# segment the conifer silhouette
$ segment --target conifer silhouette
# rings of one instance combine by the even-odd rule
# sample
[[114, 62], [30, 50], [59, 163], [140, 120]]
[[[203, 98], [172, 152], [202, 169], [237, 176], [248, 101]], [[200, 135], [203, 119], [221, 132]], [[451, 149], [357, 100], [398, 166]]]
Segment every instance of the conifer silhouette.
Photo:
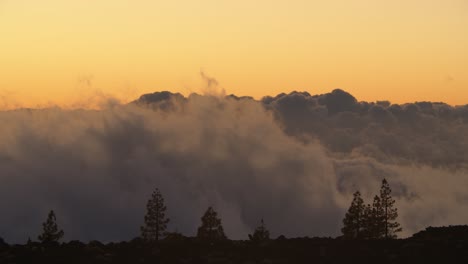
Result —
[[366, 206], [363, 201], [359, 192], [354, 193], [354, 197], [350, 207], [343, 221], [344, 227], [343, 225], [342, 232], [345, 238], [383, 239], [397, 238], [397, 233], [403, 231], [396, 219], [398, 216], [397, 208], [394, 207], [395, 201], [391, 196], [391, 189], [386, 179], [384, 179], [381, 186], [380, 195], [375, 195], [372, 205], [369, 204]]
[[198, 228], [197, 237], [204, 240], [214, 241], [215, 240], [222, 240], [226, 239], [223, 228], [221, 223], [221, 219], [217, 217], [217, 212], [211, 207], [209, 207], [201, 219], [202, 223], [200, 227]]
[[147, 203], [147, 213], [144, 218], [144, 224], [141, 228], [142, 237], [147, 241], [158, 241], [162, 235], [163, 236], [165, 232], [170, 219], [165, 216], [166, 207], [164, 204], [164, 199], [161, 194], [157, 187], [150, 198]]
[[271, 239], [270, 238], [270, 234], [268, 230], [267, 230], [263, 219], [261, 219], [261, 223], [259, 227], [256, 228], [253, 234], [249, 234], [249, 238], [251, 241], [258, 242], [259, 242]]
[[57, 242], [64, 236], [64, 232], [63, 230], [59, 230], [56, 222], [56, 218], [55, 214], [53, 210], [51, 210], [48, 215], [47, 221], [43, 223], [43, 232], [42, 234], [38, 236], [38, 238], [42, 243], [46, 243]]
[[379, 239], [384, 236], [383, 213], [382, 208], [381, 201], [380, 197], [376, 195], [374, 198], [372, 205], [368, 204], [365, 209], [364, 214], [365, 238], [372, 239]]
[[373, 208], [371, 204], [367, 204], [364, 208], [363, 217], [363, 224], [362, 237], [367, 239], [372, 238], [373, 238], [374, 228], [375, 222], [374, 224], [373, 215]]
[[397, 237], [397, 233], [403, 231], [399, 224], [396, 220], [398, 216], [398, 210], [394, 207], [395, 201], [391, 195], [391, 189], [386, 179], [383, 179], [380, 192], [380, 204], [381, 208], [379, 208], [382, 215], [382, 226], [384, 238], [388, 239]]
[[351, 204], [343, 220], [343, 227], [341, 231], [346, 238], [354, 239], [359, 238], [363, 238], [365, 226], [365, 207], [364, 202], [359, 191], [356, 191], [353, 196], [354, 196]]

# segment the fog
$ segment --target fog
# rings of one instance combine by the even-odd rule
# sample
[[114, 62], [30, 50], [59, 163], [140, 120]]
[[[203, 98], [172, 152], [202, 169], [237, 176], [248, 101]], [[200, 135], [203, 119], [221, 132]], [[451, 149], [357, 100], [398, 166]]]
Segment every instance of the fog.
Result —
[[403, 237], [430, 226], [468, 223], [468, 130], [468, 106], [454, 106], [429, 102], [395, 105], [388, 102], [361, 102], [341, 89], [322, 95], [300, 93], [282, 94], [257, 101], [249, 97], [192, 94], [188, 97], [167, 92], [145, 95], [131, 104], [121, 104], [115, 101], [100, 110], [66, 110], [55, 107], [37, 110], [23, 109], [0, 112], [0, 210], [0, 236], [10, 242], [24, 242], [30, 237], [35, 240], [50, 209], [56, 212], [59, 226], [65, 230], [65, 239], [115, 241], [131, 239], [139, 235], [147, 201], [155, 187], [159, 188], [165, 199], [170, 219], [169, 231], [177, 231], [187, 235], [195, 235], [201, 216], [209, 205], [218, 211], [228, 237], [245, 240], [263, 217], [273, 236], [336, 236], [340, 234], [341, 222], [355, 191], [360, 190], [368, 203], [377, 192], [384, 177], [390, 182], [399, 212], [399, 220], [404, 230]]

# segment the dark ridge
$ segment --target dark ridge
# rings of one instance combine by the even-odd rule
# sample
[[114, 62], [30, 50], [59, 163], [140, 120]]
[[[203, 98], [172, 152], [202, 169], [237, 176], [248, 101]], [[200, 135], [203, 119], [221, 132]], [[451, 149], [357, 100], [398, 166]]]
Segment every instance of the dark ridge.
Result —
[[8, 245], [0, 241], [0, 263], [63, 263], [64, 259], [68, 263], [167, 263], [276, 263], [423, 263], [465, 263], [468, 259], [468, 245], [467, 226], [430, 227], [408, 239], [388, 240], [346, 240], [342, 238], [286, 238], [282, 236], [262, 242], [225, 240], [214, 242], [210, 242], [191, 237], [187, 237], [180, 235], [167, 237], [157, 243], [149, 243], [139, 238], [128, 241], [104, 244], [98, 241], [92, 241], [86, 244], [79, 241], [71, 241], [67, 243], [39, 243], [30, 241], [24, 245]]
[[441, 241], [451, 241], [468, 240], [468, 225], [464, 225], [460, 226], [436, 227], [429, 227], [424, 230], [415, 234], [410, 238], [426, 241], [438, 240]]

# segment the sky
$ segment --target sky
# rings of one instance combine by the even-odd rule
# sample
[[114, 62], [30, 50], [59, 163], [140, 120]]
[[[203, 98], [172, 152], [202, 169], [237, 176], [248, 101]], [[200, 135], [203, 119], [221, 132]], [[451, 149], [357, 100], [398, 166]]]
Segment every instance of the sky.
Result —
[[388, 100], [397, 103], [420, 101], [443, 101], [454, 105], [467, 104], [468, 97], [468, 0], [333, 0], [325, 1], [297, 0], [281, 1], [275, 0], [237, 1], [203, 0], [196, 1], [180, 0], [167, 1], [145, 0], [79, 0], [0, 0], [0, 107], [68, 105], [91, 98], [97, 94], [101, 96], [112, 96], [122, 101], [131, 101], [143, 93], [165, 90], [186, 94], [203, 91], [201, 72], [218, 80], [220, 89], [224, 89], [228, 94], [247, 95], [257, 98], [295, 90], [313, 93], [325, 93], [337, 88], [346, 90], [362, 101]]

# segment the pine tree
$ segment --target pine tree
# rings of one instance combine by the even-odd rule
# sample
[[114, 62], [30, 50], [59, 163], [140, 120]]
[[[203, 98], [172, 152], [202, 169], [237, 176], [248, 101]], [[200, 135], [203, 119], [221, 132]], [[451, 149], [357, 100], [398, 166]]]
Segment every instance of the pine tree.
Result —
[[163, 236], [168, 224], [170, 220], [169, 218], [166, 218], [165, 213], [167, 208], [164, 204], [164, 199], [161, 194], [157, 187], [150, 198], [147, 203], [147, 213], [144, 218], [144, 224], [141, 228], [142, 237], [147, 241], [158, 241], [161, 236]]
[[369, 204], [368, 204], [364, 207], [363, 218], [363, 224], [362, 237], [368, 239], [373, 237], [373, 224], [374, 226], [373, 219], [373, 209], [371, 205]]
[[384, 233], [383, 230], [383, 212], [380, 197], [376, 195], [374, 198], [372, 205], [368, 204], [365, 211], [365, 219], [366, 233], [366, 237], [370, 239], [378, 239], [382, 238]]
[[64, 236], [64, 232], [63, 230], [59, 230], [56, 222], [56, 218], [55, 214], [53, 210], [51, 210], [48, 215], [47, 221], [43, 223], [43, 232], [42, 234], [38, 236], [38, 238], [42, 243], [46, 243], [57, 242]]
[[253, 234], [249, 234], [249, 239], [252, 241], [256, 242], [260, 242], [271, 239], [270, 238], [270, 234], [268, 230], [267, 230], [263, 219], [261, 219], [261, 225], [255, 229], [254, 233]]
[[221, 240], [226, 239], [223, 228], [221, 222], [221, 218], [220, 220], [217, 216], [217, 212], [211, 207], [209, 207], [201, 219], [202, 223], [200, 227], [198, 228], [197, 237], [201, 239], [212, 241], [217, 240]]
[[364, 219], [365, 221], [364, 215], [365, 207], [364, 202], [359, 191], [354, 193], [354, 197], [349, 209], [343, 220], [344, 227], [343, 225], [342, 232], [344, 237], [352, 239], [359, 238], [363, 238], [364, 232], [363, 234], [364, 228]]
[[389, 185], [386, 179], [383, 179], [381, 188], [380, 193], [380, 198], [382, 218], [382, 225], [384, 237], [387, 239], [392, 238], [397, 238], [397, 233], [402, 231], [400, 224], [396, 221], [398, 214], [397, 208], [394, 207], [395, 201], [391, 195], [391, 190]]

